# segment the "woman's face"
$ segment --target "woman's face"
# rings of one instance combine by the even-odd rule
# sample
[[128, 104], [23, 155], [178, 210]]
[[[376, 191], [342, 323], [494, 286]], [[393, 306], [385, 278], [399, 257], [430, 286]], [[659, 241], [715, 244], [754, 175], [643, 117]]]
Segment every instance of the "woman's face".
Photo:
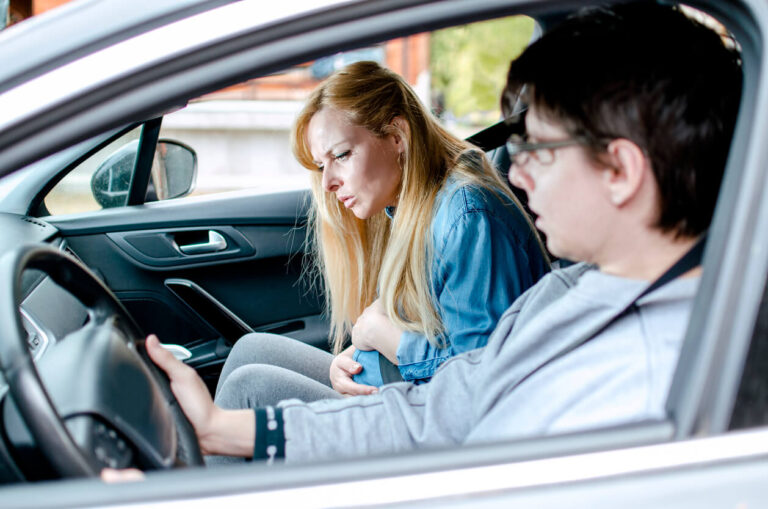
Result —
[[308, 125], [307, 136], [310, 150], [314, 161], [323, 173], [322, 182], [325, 191], [335, 194], [338, 200], [358, 218], [366, 219], [381, 211], [386, 207], [396, 205], [401, 182], [402, 172], [399, 162], [399, 157], [404, 148], [403, 140], [399, 136], [389, 135], [380, 139], [364, 127], [352, 125], [338, 109], [326, 107], [314, 114]]

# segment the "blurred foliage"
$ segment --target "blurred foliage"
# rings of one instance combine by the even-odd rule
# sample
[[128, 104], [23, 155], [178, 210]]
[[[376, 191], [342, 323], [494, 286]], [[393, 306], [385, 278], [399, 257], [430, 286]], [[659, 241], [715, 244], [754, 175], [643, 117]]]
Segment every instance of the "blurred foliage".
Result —
[[498, 119], [500, 94], [505, 81], [510, 61], [518, 56], [528, 44], [534, 31], [534, 20], [524, 16], [514, 16], [505, 18], [450, 28], [433, 32], [430, 44], [430, 68], [434, 102], [442, 95], [443, 108], [459, 118], [479, 115], [483, 117], [494, 116]]

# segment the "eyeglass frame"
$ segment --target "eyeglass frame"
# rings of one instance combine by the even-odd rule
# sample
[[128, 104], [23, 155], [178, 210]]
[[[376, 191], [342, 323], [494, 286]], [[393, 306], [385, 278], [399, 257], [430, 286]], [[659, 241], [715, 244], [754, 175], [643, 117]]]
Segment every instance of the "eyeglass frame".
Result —
[[[554, 150], [560, 148], [579, 145], [590, 145], [589, 140], [583, 137], [577, 137], [561, 140], [547, 141], [534, 143], [523, 141], [525, 138], [518, 134], [513, 134], [506, 140], [505, 144], [511, 163], [517, 166], [521, 166], [527, 163], [532, 156], [538, 162], [543, 165], [551, 165], [554, 161]], [[535, 152], [541, 150], [548, 150], [552, 155], [551, 161], [546, 162], [542, 162], [538, 156], [530, 153]], [[524, 154], [527, 154], [527, 159], [521, 162], [517, 161], [517, 157]], [[513, 141], [513, 139], [518, 139], [522, 141]]]

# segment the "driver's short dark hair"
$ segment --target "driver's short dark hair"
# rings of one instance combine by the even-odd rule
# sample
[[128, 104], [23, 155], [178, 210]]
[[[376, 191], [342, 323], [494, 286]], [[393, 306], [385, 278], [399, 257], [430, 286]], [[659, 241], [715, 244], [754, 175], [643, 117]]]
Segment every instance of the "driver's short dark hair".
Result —
[[660, 213], [655, 225], [662, 230], [688, 236], [697, 235], [707, 229], [712, 217], [726, 161], [741, 94], [742, 75], [738, 51], [722, 35], [690, 18], [677, 8], [647, 3], [636, 3], [583, 11], [546, 33], [511, 64], [501, 105], [507, 116], [519, 107], [519, 99], [533, 104], [542, 116], [563, 126], [570, 135], [587, 138], [593, 156], [598, 159], [611, 139], [624, 138], [636, 143], [649, 157], [660, 192]]

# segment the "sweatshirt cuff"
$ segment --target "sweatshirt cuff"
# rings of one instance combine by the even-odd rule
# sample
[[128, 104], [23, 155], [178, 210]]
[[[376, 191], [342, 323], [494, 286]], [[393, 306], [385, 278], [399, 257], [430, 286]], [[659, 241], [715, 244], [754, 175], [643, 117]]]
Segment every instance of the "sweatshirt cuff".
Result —
[[277, 458], [285, 458], [285, 435], [284, 430], [282, 408], [276, 408], [268, 405], [267, 407], [254, 409], [256, 422], [253, 460], [266, 459], [269, 465]]

